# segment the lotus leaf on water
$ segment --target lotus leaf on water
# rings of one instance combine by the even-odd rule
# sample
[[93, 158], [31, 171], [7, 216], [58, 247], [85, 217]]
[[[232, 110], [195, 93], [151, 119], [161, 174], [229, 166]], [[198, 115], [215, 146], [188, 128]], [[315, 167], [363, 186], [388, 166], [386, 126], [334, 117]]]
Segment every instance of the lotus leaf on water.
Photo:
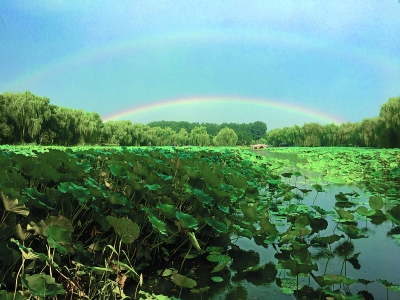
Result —
[[218, 283], [218, 282], [222, 282], [223, 280], [223, 278], [218, 276], [213, 276], [215, 277], [211, 277], [211, 280]]
[[192, 288], [196, 286], [197, 284], [197, 282], [196, 281], [192, 279], [177, 273], [176, 273], [171, 276], [171, 280], [177, 285], [181, 287], [188, 288]]

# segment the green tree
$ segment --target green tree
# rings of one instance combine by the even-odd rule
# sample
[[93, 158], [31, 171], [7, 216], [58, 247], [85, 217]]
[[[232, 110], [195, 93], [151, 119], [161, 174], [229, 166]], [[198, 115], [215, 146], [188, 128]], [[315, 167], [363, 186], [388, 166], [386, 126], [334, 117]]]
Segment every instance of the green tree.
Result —
[[252, 135], [252, 139], [257, 142], [260, 138], [265, 136], [267, 130], [267, 126], [264, 122], [258, 121], [255, 122], [248, 125], [250, 125], [250, 131]]
[[328, 124], [322, 127], [322, 146], [336, 146], [338, 135], [338, 126], [332, 123], [333, 124]]
[[322, 127], [319, 123], [312, 122], [310, 123], [305, 123], [302, 127], [302, 134], [304, 138], [303, 145], [304, 146], [308, 147], [312, 147], [321, 146], [322, 132], [323, 132]]
[[14, 127], [8, 123], [5, 105], [6, 101], [6, 100], [5, 96], [0, 94], [0, 143], [6, 143], [11, 142], [12, 135]]
[[192, 145], [201, 146], [208, 146], [210, 143], [210, 139], [205, 126], [196, 126], [190, 131], [189, 138], [190, 142]]
[[383, 120], [386, 126], [387, 131], [385, 133], [387, 137], [386, 138], [389, 147], [400, 147], [400, 96], [396, 97], [389, 98], [389, 100], [381, 106], [380, 113], [379, 115]]
[[38, 142], [42, 123], [49, 118], [51, 113], [49, 107], [49, 99], [45, 97], [40, 97], [36, 96], [27, 90], [25, 93], [4, 93], [3, 96], [5, 101], [4, 108], [5, 113], [14, 130], [13, 137], [14, 135], [14, 143], [29, 142]]
[[178, 146], [188, 145], [190, 138], [189, 139], [189, 134], [185, 128], [181, 128], [178, 133], [175, 134], [174, 139], [174, 145], [180, 145]]
[[119, 120], [117, 121], [107, 121], [103, 126], [101, 130], [101, 142], [108, 144], [115, 144], [119, 145], [126, 146], [132, 145], [132, 139], [133, 125], [130, 120]]
[[227, 127], [226, 127], [222, 129], [218, 132], [218, 133], [213, 139], [213, 143], [217, 146], [235, 146], [238, 140], [238, 137], [234, 130]]

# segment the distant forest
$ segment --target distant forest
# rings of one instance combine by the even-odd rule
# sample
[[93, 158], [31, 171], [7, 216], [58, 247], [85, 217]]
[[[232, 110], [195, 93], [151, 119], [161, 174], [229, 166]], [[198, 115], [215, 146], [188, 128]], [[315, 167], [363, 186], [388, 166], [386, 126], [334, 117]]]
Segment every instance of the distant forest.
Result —
[[18, 144], [33, 143], [45, 145], [59, 145], [63, 146], [86, 145], [156, 146], [169, 145], [183, 146], [188, 145], [207, 146], [211, 145], [220, 146], [245, 146], [255, 143], [264, 143], [273, 146], [277, 146], [282, 143], [289, 145], [302, 146], [354, 146], [387, 148], [400, 147], [400, 96], [391, 98], [381, 106], [379, 116], [372, 118], [365, 118], [360, 122], [322, 125], [314, 122], [271, 130], [267, 133], [267, 125], [261, 121], [247, 124], [225, 123], [220, 124], [208, 123], [197, 123], [181, 121], [162, 121], [152, 122], [146, 125], [125, 120], [103, 122], [98, 113], [68, 108], [51, 104], [49, 98], [37, 96], [27, 91], [23, 93], [6, 92], [0, 95], [0, 144]]

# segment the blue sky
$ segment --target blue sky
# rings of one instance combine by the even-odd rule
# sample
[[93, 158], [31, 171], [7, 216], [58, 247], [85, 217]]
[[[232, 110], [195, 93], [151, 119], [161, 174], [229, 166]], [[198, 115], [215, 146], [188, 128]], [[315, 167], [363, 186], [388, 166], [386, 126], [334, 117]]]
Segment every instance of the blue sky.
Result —
[[[400, 95], [400, 3], [396, 0], [300, 1], [296, 0], [264, 1], [205, 0], [85, 1], [42, 0], [30, 1], [13, 0], [0, 2], [0, 12], [4, 25], [0, 23], [0, 92], [28, 90], [39, 96], [48, 96], [52, 104], [98, 112], [104, 118], [147, 105], [180, 99], [185, 105], [149, 110], [141, 109], [139, 113], [124, 116], [134, 122], [146, 123], [157, 120], [179, 120], [217, 123], [228, 122], [245, 123], [259, 121], [265, 122], [269, 129], [315, 121], [324, 124], [333, 120], [353, 122], [378, 115], [380, 106], [390, 98]], [[189, 104], [181, 99], [213, 99], [242, 98], [238, 101], [219, 103]], [[254, 99], [265, 100], [266, 106], [255, 105]], [[283, 105], [294, 108], [290, 111], [283, 109]]]

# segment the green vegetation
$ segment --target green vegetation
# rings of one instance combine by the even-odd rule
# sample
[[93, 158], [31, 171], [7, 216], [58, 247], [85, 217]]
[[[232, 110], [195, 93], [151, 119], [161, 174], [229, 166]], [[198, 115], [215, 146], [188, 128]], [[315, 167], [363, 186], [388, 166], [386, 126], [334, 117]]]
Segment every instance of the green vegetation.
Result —
[[188, 145], [197, 146], [248, 146], [255, 143], [266, 143], [272, 146], [283, 144], [308, 147], [325, 146], [348, 146], [390, 148], [400, 147], [400, 97], [391, 98], [381, 107], [379, 116], [365, 119], [360, 122], [350, 123], [321, 125], [317, 123], [309, 123], [271, 130], [267, 134], [267, 126], [264, 122], [258, 121], [247, 124], [224, 123], [220, 124], [167, 121], [152, 122], [147, 125], [132, 122], [128, 120], [102, 122], [101, 116], [94, 112], [89, 112], [51, 105], [48, 98], [36, 96], [29, 92], [22, 93], [6, 93], [0, 94], [0, 144], [19, 144], [30, 143], [46, 145], [59, 145], [63, 146], [82, 145], [158, 146], [184, 146]]
[[348, 122], [340, 125], [330, 124], [324, 126], [317, 123], [306, 123], [301, 127], [297, 125], [290, 127], [286, 127], [272, 130], [267, 133], [267, 140], [269, 144], [277, 146], [281, 143], [292, 145], [308, 147], [325, 146], [351, 146], [366, 147], [393, 148], [400, 147], [400, 97], [389, 98], [388, 102], [383, 104], [380, 110], [379, 116], [372, 118], [366, 118], [359, 122], [352, 123]]
[[[248, 145], [264, 136], [267, 129], [266, 124], [259, 121], [248, 124], [225, 123], [220, 125], [208, 123], [170, 122], [164, 121], [151, 123], [147, 125], [138, 123], [134, 124], [128, 120], [102, 122], [100, 114], [51, 105], [49, 99], [45, 97], [39, 97], [29, 92], [22, 93], [6, 93], [0, 94], [0, 144], [20, 144], [29, 143], [45, 145], [59, 145], [63, 146], [104, 144], [109, 145], [134, 146], [166, 146], [173, 145], [182, 146], [186, 145], [203, 146], [213, 145], [214, 137], [218, 136], [215, 145]], [[226, 137], [226, 127], [234, 130], [237, 138], [230, 135]]]
[[[381, 287], [378, 297], [400, 289], [392, 272], [386, 278], [375, 278], [373, 270], [379, 269], [370, 253], [367, 259], [372, 263], [367, 278], [351, 271], [365, 267], [365, 247], [358, 248], [357, 240], [371, 238], [367, 228], [391, 222], [394, 226], [388, 234], [398, 241], [400, 218], [399, 187], [400, 163], [398, 150], [374, 150], [350, 148], [297, 148], [275, 149], [275, 153], [296, 151], [305, 162], [295, 165], [284, 159], [269, 158], [252, 152], [230, 148], [178, 147], [106, 148], [9, 147], [5, 146], [0, 149], [0, 163], [3, 167], [0, 179], [0, 196], [3, 204], [0, 209], [0, 265], [1, 295], [7, 299], [50, 298], [60, 294], [67, 298], [95, 299], [146, 299], [209, 298], [231, 287], [228, 297], [247, 294], [241, 285], [245, 281], [267, 289], [277, 287], [283, 293], [311, 299], [362, 299], [369, 291], [360, 287], [374, 283]], [[321, 202], [321, 195], [333, 188], [333, 183], [363, 185], [364, 192], [337, 190], [328, 203]], [[256, 246], [269, 251], [269, 261], [261, 263], [257, 252], [244, 250], [239, 246], [242, 239], [250, 240]], [[302, 175], [302, 171], [320, 174], [313, 177]], [[330, 261], [343, 266], [339, 269], [333, 267]]]

